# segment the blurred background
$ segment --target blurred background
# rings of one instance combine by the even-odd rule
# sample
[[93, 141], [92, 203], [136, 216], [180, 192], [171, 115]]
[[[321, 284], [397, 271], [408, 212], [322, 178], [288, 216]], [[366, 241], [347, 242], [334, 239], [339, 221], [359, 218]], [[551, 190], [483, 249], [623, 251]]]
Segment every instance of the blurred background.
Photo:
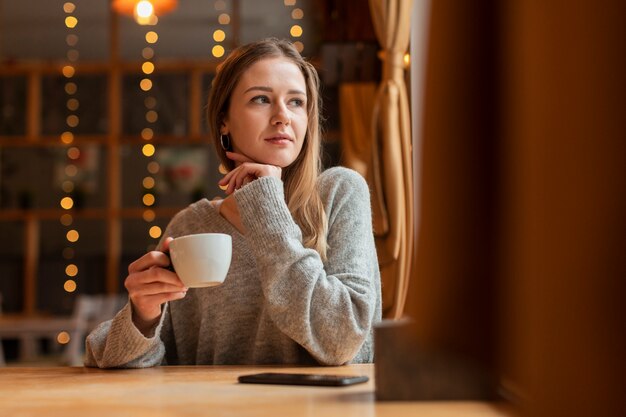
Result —
[[237, 45], [270, 36], [289, 39], [319, 68], [322, 79], [327, 134], [325, 164], [336, 164], [339, 157], [339, 133], [338, 89], [341, 82], [374, 81], [380, 76], [380, 63], [376, 56], [378, 48], [368, 9], [333, 1], [186, 0], [172, 3], [171, 11], [160, 14], [156, 25], [139, 25], [131, 15], [113, 13], [116, 2], [79, 0], [72, 2], [41, 0], [22, 2], [0, 1], [0, 225], [4, 238], [0, 243], [0, 292], [4, 295], [3, 311], [59, 314], [71, 312], [76, 294], [114, 293], [122, 290], [128, 263], [155, 246], [172, 214], [199, 198], [223, 195], [215, 183], [221, 178], [204, 121], [205, 102], [216, 65]]

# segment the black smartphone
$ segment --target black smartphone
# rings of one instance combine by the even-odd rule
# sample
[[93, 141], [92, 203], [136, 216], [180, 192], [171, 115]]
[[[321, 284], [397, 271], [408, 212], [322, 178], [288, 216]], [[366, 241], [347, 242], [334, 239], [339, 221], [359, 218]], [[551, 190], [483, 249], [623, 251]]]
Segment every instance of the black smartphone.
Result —
[[272, 384], [293, 385], [328, 386], [347, 386], [366, 382], [370, 379], [366, 376], [355, 376], [335, 375], [313, 374], [285, 373], [260, 373], [256, 374], [243, 375], [238, 377], [238, 382], [243, 383]]

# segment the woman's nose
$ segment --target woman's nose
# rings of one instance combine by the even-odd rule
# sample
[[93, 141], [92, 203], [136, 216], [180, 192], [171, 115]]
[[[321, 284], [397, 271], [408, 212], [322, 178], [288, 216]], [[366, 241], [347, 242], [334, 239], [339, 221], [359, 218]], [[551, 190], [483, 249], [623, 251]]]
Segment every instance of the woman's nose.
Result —
[[289, 125], [290, 123], [290, 118], [288, 110], [283, 104], [280, 104], [276, 106], [271, 122], [274, 125], [281, 124], [285, 125]]

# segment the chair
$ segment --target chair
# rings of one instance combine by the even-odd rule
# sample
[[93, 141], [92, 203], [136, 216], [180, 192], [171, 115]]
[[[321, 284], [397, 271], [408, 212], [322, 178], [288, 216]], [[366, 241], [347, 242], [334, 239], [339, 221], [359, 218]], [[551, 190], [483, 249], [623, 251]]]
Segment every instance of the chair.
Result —
[[[0, 317], [0, 338], [11, 338], [20, 340], [20, 360], [34, 359], [37, 355], [37, 339], [44, 339], [56, 340], [60, 332], [67, 332], [70, 337], [69, 342], [64, 346], [61, 358], [61, 363], [72, 366], [83, 365], [84, 342], [86, 335], [100, 323], [113, 317], [127, 301], [127, 295], [78, 295], [75, 304], [72, 315], [63, 317], [29, 316], [12, 315]], [[4, 366], [5, 362], [3, 353], [0, 349], [0, 366]]]
[[125, 295], [117, 294], [119, 295], [80, 295], [78, 296], [72, 317], [72, 323], [71, 328], [67, 331], [70, 335], [70, 340], [63, 354], [63, 362], [68, 365], [73, 366], [82, 365], [83, 361], [84, 347], [84, 342], [87, 335], [96, 327], [101, 323], [114, 317], [117, 312], [123, 307], [127, 300]]

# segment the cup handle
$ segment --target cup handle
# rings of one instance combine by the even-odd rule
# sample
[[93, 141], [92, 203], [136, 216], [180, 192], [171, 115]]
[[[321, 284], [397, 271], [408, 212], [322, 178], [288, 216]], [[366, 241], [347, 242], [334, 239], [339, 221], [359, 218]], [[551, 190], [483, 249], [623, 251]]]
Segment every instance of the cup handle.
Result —
[[173, 265], [173, 263], [171, 259], [171, 256], [170, 259], [170, 263], [167, 267], [163, 268], [172, 272], [176, 273], [175, 269]]

